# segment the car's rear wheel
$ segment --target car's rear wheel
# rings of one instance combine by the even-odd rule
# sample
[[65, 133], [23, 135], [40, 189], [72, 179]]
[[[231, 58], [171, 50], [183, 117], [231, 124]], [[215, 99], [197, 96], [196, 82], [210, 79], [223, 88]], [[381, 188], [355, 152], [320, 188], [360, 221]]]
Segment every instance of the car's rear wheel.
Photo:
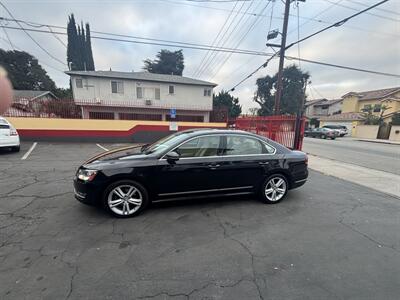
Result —
[[130, 180], [122, 180], [111, 184], [105, 191], [103, 201], [105, 209], [114, 216], [122, 218], [126, 218], [135, 216], [145, 209], [148, 204], [149, 200], [147, 191], [142, 185], [137, 182]]
[[323, 139], [326, 139], [326, 135], [321, 135], [322, 140]]
[[287, 180], [286, 177], [280, 174], [275, 174], [273, 175], [272, 175], [267, 178], [262, 186], [261, 195], [263, 202], [270, 204], [274, 204], [279, 202], [284, 199], [287, 193], [289, 185]]
[[20, 146], [13, 146], [15, 147], [11, 147], [11, 150], [14, 152], [19, 152], [20, 150]]

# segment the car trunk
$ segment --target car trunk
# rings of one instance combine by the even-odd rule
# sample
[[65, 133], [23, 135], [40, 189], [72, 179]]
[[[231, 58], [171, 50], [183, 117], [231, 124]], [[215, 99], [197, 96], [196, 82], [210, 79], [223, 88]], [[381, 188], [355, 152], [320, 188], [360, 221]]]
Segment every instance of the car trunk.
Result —
[[7, 139], [10, 135], [10, 126], [7, 124], [0, 124], [0, 139], [5, 139], [7, 136]]

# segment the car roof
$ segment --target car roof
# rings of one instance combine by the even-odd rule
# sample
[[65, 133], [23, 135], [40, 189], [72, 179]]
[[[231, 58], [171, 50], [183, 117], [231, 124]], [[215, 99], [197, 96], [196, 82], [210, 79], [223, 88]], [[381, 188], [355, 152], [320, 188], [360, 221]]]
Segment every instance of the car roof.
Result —
[[192, 136], [197, 136], [215, 134], [227, 134], [225, 135], [234, 134], [239, 134], [251, 136], [259, 137], [258, 135], [245, 131], [242, 130], [228, 129], [208, 128], [202, 128], [198, 129], [192, 129], [186, 130], [179, 132], [182, 134], [189, 134]]

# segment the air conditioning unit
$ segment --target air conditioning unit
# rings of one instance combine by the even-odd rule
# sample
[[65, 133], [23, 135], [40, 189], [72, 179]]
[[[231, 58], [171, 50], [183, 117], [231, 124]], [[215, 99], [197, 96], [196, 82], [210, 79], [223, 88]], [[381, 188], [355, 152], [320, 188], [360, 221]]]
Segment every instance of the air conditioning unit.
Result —
[[152, 105], [152, 101], [150, 100], [145, 100], [145, 105], [149, 106]]

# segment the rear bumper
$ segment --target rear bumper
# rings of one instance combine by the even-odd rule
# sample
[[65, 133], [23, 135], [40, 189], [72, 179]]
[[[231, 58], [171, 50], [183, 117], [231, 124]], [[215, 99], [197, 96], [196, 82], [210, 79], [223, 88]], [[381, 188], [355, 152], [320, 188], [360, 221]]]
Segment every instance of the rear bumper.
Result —
[[19, 136], [9, 136], [11, 137], [4, 138], [0, 138], [0, 147], [15, 147], [20, 146], [20, 141]]
[[291, 189], [294, 189], [300, 187], [306, 183], [307, 182], [307, 178], [299, 180], [293, 182], [292, 186], [291, 184]]

